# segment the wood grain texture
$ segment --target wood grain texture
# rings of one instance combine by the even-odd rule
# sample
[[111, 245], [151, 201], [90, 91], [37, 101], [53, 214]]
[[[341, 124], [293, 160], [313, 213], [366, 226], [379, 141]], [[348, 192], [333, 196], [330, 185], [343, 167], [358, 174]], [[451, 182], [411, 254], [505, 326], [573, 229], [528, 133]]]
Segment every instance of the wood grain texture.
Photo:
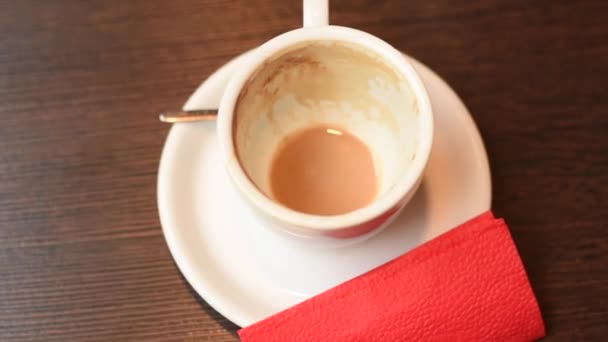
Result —
[[[0, 2], [0, 341], [236, 341], [236, 327], [212, 310], [184, 281], [172, 260], [162, 236], [156, 208], [156, 174], [161, 149], [169, 127], [156, 121], [155, 112], [178, 108], [202, 80], [231, 57], [301, 23], [301, 1], [153, 0], [23, 0]], [[492, 168], [495, 212], [508, 220], [543, 311], [550, 340], [600, 340], [608, 335], [608, 98], [605, 87], [608, 80], [608, 1], [465, 1], [331, 1], [331, 23], [359, 28], [381, 37], [430, 66], [456, 89], [475, 117], [487, 145]]]

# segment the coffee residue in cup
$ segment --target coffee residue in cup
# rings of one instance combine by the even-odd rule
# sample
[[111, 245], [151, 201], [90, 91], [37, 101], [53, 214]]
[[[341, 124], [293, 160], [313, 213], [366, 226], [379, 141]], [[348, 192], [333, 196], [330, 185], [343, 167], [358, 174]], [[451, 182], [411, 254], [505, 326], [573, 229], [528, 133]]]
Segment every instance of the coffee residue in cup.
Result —
[[271, 167], [270, 178], [272, 193], [276, 200], [291, 209], [305, 213], [319, 215], [337, 215], [349, 212], [369, 204], [376, 196], [378, 184], [372, 155], [369, 149], [360, 139], [340, 128], [321, 126], [315, 126], [291, 134], [282, 141], [275, 154]]

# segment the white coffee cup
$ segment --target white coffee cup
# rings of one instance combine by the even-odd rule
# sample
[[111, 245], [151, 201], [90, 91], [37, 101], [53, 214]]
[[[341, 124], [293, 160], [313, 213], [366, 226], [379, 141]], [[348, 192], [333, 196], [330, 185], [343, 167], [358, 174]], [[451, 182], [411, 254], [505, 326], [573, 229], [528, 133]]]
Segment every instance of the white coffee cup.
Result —
[[[328, 25], [328, 0], [304, 0], [304, 27], [277, 36], [255, 50], [231, 78], [220, 103], [218, 122], [218, 138], [228, 173], [236, 188], [249, 204], [271, 226], [299, 236], [327, 239], [348, 239], [370, 235], [390, 223], [412, 197], [419, 185], [430, 154], [433, 136], [433, 114], [426, 90], [412, 66], [400, 52], [375, 36], [350, 28]], [[376, 198], [369, 205], [341, 215], [329, 216], [312, 215], [289, 209], [273, 199], [270, 187], [270, 169], [277, 146], [290, 133], [318, 123], [343, 127], [363, 141], [371, 151], [380, 184]]]

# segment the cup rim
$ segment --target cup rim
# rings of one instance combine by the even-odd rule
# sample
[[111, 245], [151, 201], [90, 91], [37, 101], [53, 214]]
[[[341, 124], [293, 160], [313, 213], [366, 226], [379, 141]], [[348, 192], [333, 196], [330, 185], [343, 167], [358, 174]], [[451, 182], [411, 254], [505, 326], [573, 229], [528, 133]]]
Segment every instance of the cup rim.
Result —
[[[298, 227], [320, 231], [331, 231], [356, 226], [374, 219], [394, 207], [411, 191], [415, 189], [424, 171], [430, 155], [433, 138], [433, 113], [426, 89], [412, 66], [402, 53], [379, 38], [359, 30], [340, 26], [328, 25], [329, 26], [300, 28], [279, 35], [254, 50], [247, 63], [235, 71], [221, 99], [218, 115], [218, 137], [220, 147], [228, 173], [237, 187], [254, 207], [263, 213], [282, 222]], [[375, 52], [385, 61], [390, 64], [400, 73], [404, 75], [418, 103], [419, 113], [419, 137], [415, 158], [412, 164], [391, 188], [368, 205], [343, 214], [328, 216], [303, 213], [289, 208], [273, 200], [263, 193], [249, 178], [238, 160], [235, 149], [233, 135], [233, 122], [236, 104], [243, 87], [256, 70], [267, 60], [279, 52], [291, 46], [308, 41], [327, 41], [329, 40], [343, 41], [364, 47]]]

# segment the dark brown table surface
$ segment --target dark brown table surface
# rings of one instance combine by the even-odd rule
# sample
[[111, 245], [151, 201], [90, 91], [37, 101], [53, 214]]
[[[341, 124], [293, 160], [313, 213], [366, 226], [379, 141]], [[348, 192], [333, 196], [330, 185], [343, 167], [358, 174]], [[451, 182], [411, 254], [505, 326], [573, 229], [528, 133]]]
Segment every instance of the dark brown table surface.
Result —
[[[301, 26], [300, 0], [204, 1], [97, 0], [9, 1], [0, 1], [0, 341], [163, 341], [167, 340], [236, 341], [236, 327], [214, 311], [190, 288], [175, 266], [162, 235], [156, 207], [156, 180], [159, 157], [169, 126], [156, 121], [158, 111], [179, 108], [199, 83], [224, 62], [280, 33]], [[471, 111], [485, 140], [492, 169], [494, 211], [508, 220], [542, 310], [550, 340], [597, 341], [608, 337], [608, 30], [607, 1], [354, 1], [336, 0], [331, 3], [331, 23], [359, 28], [378, 36], [429, 65], [455, 88]]]

